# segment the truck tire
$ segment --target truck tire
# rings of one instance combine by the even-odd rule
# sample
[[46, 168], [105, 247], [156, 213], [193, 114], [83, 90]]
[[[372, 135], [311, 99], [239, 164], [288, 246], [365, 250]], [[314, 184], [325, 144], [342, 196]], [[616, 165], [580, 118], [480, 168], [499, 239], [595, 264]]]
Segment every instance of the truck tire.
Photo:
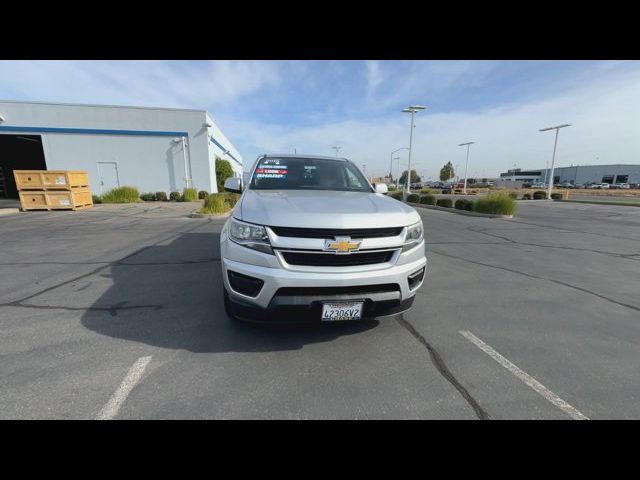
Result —
[[224, 286], [222, 287], [223, 291], [224, 307], [226, 315], [233, 321], [239, 321], [239, 318], [234, 314], [233, 310], [233, 306], [229, 297], [229, 295]]

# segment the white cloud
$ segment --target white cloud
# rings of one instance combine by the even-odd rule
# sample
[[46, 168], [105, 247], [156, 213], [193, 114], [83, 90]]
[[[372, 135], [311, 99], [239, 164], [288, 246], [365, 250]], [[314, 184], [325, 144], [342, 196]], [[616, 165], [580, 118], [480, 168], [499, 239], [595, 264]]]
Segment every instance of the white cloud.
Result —
[[[561, 132], [557, 158], [559, 165], [598, 163], [638, 163], [640, 150], [640, 64], [633, 62], [594, 62], [562, 74], [555, 90], [546, 84], [547, 76], [536, 77], [523, 88], [522, 80], [504, 80], [504, 88], [519, 96], [517, 101], [478, 111], [438, 112], [437, 105], [456, 106], [455, 93], [470, 88], [477, 92], [492, 92], [505, 67], [513, 74], [520, 72], [518, 63], [463, 61], [437, 62], [368, 61], [362, 67], [360, 62], [330, 62], [208, 61], [204, 62], [150, 61], [0, 61], [0, 99], [58, 101], [198, 108], [208, 108], [232, 142], [240, 149], [249, 164], [261, 152], [300, 152], [332, 155], [331, 145], [340, 144], [343, 148], [340, 153], [367, 167], [368, 172], [377, 175], [388, 173], [390, 152], [408, 144], [408, 116], [398, 111], [411, 102], [424, 102], [432, 108], [418, 114], [414, 140], [414, 160], [419, 171], [434, 177], [447, 160], [462, 167], [465, 152], [458, 144], [467, 141], [477, 141], [471, 151], [470, 174], [474, 176], [492, 176], [515, 165], [524, 168], [542, 167], [551, 154], [553, 139], [551, 133], [538, 133], [539, 128], [560, 123], [571, 123], [575, 125]], [[318, 92], [330, 100], [319, 106], [304, 109], [305, 100]], [[261, 118], [274, 117], [273, 123], [257, 121], [251, 109], [244, 106], [249, 102], [261, 111]], [[355, 98], [361, 81], [365, 98]], [[286, 111], [295, 112], [297, 121], [287, 119]], [[402, 162], [406, 162], [406, 151], [401, 151]]]
[[277, 66], [271, 62], [223, 61], [190, 62], [178, 61], [1, 61], [0, 66], [0, 98], [9, 99], [77, 102], [84, 103], [121, 104], [176, 107], [203, 108], [207, 106], [216, 106], [231, 102], [265, 87], [276, 85], [279, 81]]
[[[572, 127], [563, 130], [560, 135], [556, 165], [584, 164], [603, 163], [638, 163], [640, 159], [640, 124], [637, 119], [640, 108], [640, 72], [633, 71], [620, 75], [595, 80], [590, 84], [577, 87], [571, 92], [526, 104], [514, 103], [480, 112], [438, 113], [431, 110], [417, 115], [413, 159], [419, 172], [434, 177], [446, 160], [463, 168], [465, 151], [458, 144], [468, 141], [477, 141], [471, 150], [470, 176], [493, 176], [510, 167], [534, 168], [543, 166], [550, 157], [553, 145], [553, 134], [537, 132], [541, 128], [562, 123], [573, 123]], [[368, 172], [377, 175], [389, 172], [390, 151], [408, 145], [408, 116], [399, 114], [359, 121], [347, 120], [303, 128], [288, 129], [282, 126], [258, 124], [248, 121], [233, 121], [229, 127], [246, 148], [245, 157], [250, 162], [258, 153], [292, 153], [294, 148], [299, 152], [331, 155], [330, 146], [337, 141], [343, 146], [342, 154], [360, 165], [366, 163]], [[402, 151], [402, 161], [406, 166], [406, 151]]]
[[366, 61], [367, 72], [367, 76], [368, 84], [369, 91], [373, 91], [383, 80], [382, 71], [381, 73], [380, 65], [378, 61]]

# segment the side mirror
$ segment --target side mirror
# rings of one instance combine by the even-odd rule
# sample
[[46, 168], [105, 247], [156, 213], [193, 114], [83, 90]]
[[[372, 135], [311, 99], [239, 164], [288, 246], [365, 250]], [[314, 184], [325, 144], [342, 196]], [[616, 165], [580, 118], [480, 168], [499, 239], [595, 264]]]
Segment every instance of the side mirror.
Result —
[[224, 185], [224, 189], [227, 191], [235, 193], [241, 193], [242, 191], [242, 181], [240, 178], [236, 177], [230, 177], [225, 180]]
[[387, 194], [388, 192], [388, 188], [386, 184], [384, 183], [375, 183], [374, 186], [376, 193], [383, 194]]

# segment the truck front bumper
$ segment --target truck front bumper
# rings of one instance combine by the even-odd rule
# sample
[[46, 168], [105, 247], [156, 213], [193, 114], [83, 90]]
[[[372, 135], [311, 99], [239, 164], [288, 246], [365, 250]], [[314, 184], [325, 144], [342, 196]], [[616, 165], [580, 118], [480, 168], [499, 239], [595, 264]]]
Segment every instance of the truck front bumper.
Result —
[[[363, 318], [372, 318], [400, 313], [410, 308], [417, 291], [423, 283], [426, 272], [427, 260], [424, 254], [424, 243], [408, 252], [399, 255], [394, 265], [372, 270], [341, 272], [306, 272], [282, 268], [275, 256], [253, 251], [227, 240], [221, 243], [223, 281], [235, 315], [242, 318], [269, 321], [291, 321], [320, 320], [323, 302], [363, 300]], [[237, 280], [254, 282], [256, 288], [248, 295], [239, 292]], [[236, 289], [231, 285], [230, 276], [234, 281]]]

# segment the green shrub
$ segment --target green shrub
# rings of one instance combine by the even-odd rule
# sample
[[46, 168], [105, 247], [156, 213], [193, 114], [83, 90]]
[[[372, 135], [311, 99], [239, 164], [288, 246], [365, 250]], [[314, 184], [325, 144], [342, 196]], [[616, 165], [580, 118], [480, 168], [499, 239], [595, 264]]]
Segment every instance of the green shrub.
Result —
[[198, 194], [198, 199], [202, 200], [207, 198], [209, 195], [210, 194], [206, 191], [199, 191]]
[[563, 194], [561, 193], [552, 193], [551, 196], [552, 199], [555, 200], [559, 200], [563, 199]]
[[225, 194], [219, 193], [217, 194], [212, 194], [205, 198], [203, 206], [199, 211], [200, 213], [211, 214], [221, 214], [225, 213], [231, 209], [230, 204], [225, 200]]
[[166, 192], [156, 192], [156, 200], [159, 201], [167, 201], [167, 197]]
[[509, 192], [509, 197], [515, 200], [517, 199], [517, 193], [513, 192]]
[[418, 203], [420, 198], [421, 197], [417, 194], [409, 194], [407, 197], [407, 202], [412, 203]]
[[457, 199], [454, 205], [455, 209], [461, 210], [472, 211], [473, 209], [473, 202], [469, 200], [465, 199]]
[[513, 198], [506, 192], [502, 191], [503, 192], [497, 191], [499, 192], [494, 192], [478, 199], [474, 205], [474, 210], [481, 213], [493, 214], [510, 215], [514, 214], [516, 209], [516, 204]]
[[169, 200], [172, 201], [180, 201], [181, 197], [181, 195], [179, 192], [175, 191], [171, 192], [170, 191]]
[[442, 194], [451, 194], [452, 192], [452, 190], [450, 189], [442, 189]]
[[234, 176], [234, 172], [231, 165], [229, 161], [216, 158], [215, 162], [216, 178], [217, 188], [218, 192], [224, 192], [224, 183], [226, 179]]
[[193, 188], [184, 188], [183, 191], [181, 198], [181, 201], [188, 202], [193, 202], [198, 200], [198, 193], [197, 189]]
[[102, 201], [101, 197], [96, 195], [92, 195], [92, 200], [94, 204], [101, 204], [102, 202]]
[[420, 198], [420, 202], [421, 204], [434, 205], [436, 204], [436, 198], [434, 195], [428, 194]]
[[453, 200], [449, 198], [444, 198], [446, 199], [439, 199], [436, 201], [436, 205], [442, 207], [448, 208], [452, 208], [453, 206]]
[[399, 200], [401, 201], [403, 197], [403, 192], [400, 190], [396, 190], [389, 194], [388, 196], [397, 200]]
[[397, 189], [397, 187], [395, 186], [389, 186], [388, 189], [388, 191], [396, 191]]
[[523, 193], [522, 200], [531, 200], [531, 194], [529, 193], [525, 193], [524, 195]]
[[221, 194], [229, 206], [231, 208], [236, 207], [235, 206], [241, 195], [237, 193], [231, 192], [223, 192]]
[[144, 201], [156, 201], [156, 194], [154, 193], [144, 193], [140, 195], [140, 199]]
[[533, 192], [533, 199], [536, 200], [545, 199], [546, 197], [546, 192], [541, 190], [540, 190]]
[[134, 203], [139, 201], [140, 193], [136, 187], [127, 186], [123, 186], [112, 189], [102, 195], [102, 203]]

